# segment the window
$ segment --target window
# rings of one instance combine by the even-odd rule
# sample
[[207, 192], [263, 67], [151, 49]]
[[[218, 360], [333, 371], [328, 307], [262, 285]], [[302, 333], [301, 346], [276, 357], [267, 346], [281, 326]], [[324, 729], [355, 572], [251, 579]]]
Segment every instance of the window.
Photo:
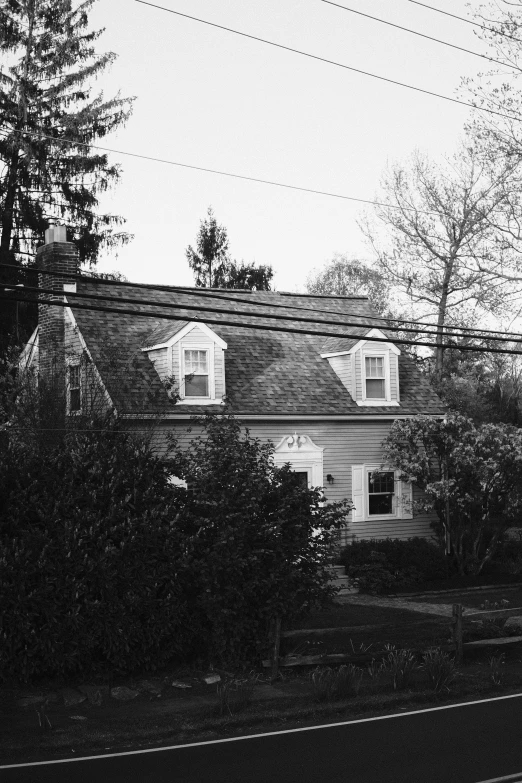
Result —
[[385, 363], [384, 356], [365, 356], [365, 371], [366, 399], [386, 399], [386, 386]]
[[388, 470], [377, 464], [366, 464], [362, 465], [352, 465], [352, 497], [355, 507], [352, 513], [352, 521], [357, 522], [365, 522], [392, 519], [411, 519], [413, 515], [413, 490], [411, 482], [401, 480], [401, 475], [399, 471]]
[[209, 397], [209, 365], [208, 350], [198, 349], [184, 349], [184, 396], [202, 398]]
[[395, 479], [393, 471], [379, 472], [375, 471], [368, 473], [368, 516], [377, 515], [395, 514]]
[[68, 407], [69, 413], [77, 413], [81, 411], [81, 384], [80, 363], [75, 364], [69, 364], [68, 371]]

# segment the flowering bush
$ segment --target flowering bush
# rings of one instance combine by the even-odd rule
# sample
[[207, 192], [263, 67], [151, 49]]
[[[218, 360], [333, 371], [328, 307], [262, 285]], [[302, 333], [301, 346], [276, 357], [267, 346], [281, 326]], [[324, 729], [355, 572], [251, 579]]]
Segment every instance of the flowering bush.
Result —
[[425, 510], [435, 510], [438, 520], [435, 529], [440, 541], [444, 540], [446, 528], [449, 535], [454, 559], [460, 573], [479, 573], [494, 555], [505, 530], [520, 521], [522, 513], [522, 431], [510, 425], [496, 424], [474, 425], [472, 421], [457, 413], [442, 419], [421, 416], [406, 420], [395, 421], [384, 443], [385, 459], [389, 464], [402, 471], [403, 479], [414, 483], [425, 492], [425, 501], [420, 504]]

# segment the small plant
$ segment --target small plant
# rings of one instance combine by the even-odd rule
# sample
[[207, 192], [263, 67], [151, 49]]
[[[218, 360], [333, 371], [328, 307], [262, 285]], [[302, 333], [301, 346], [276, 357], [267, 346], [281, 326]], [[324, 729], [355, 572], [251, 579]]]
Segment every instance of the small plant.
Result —
[[444, 690], [449, 691], [449, 686], [456, 676], [455, 667], [455, 662], [449, 655], [438, 648], [433, 648], [426, 651], [423, 655], [423, 662], [421, 666], [427, 677], [430, 686], [435, 693], [439, 693]]
[[35, 706], [39, 727], [43, 731], [52, 730], [52, 726], [48, 716], [47, 715], [47, 711], [48, 701], [46, 700], [38, 706]]
[[502, 683], [504, 673], [503, 669], [505, 662], [505, 656], [504, 652], [499, 654], [490, 656], [488, 660], [489, 670], [489, 676], [491, 683], [495, 686], [500, 686]]
[[370, 663], [367, 667], [367, 672], [369, 677], [373, 682], [377, 681], [381, 673], [382, 669], [382, 665], [373, 658]]
[[359, 654], [365, 654], [375, 645], [372, 643], [367, 643], [361, 642], [356, 649], [351, 638], [350, 640], [350, 644], [352, 651], [354, 655]]
[[382, 671], [391, 675], [394, 690], [401, 690], [407, 688], [411, 680], [413, 674], [417, 667], [413, 653], [407, 649], [398, 649], [394, 646], [389, 644], [385, 646], [387, 653], [382, 665]]
[[229, 678], [217, 684], [218, 706], [218, 713], [222, 716], [228, 713], [229, 715], [244, 710], [251, 704], [253, 692], [258, 679], [257, 675], [243, 679], [233, 678]]
[[363, 670], [351, 664], [349, 665], [343, 665], [336, 669], [329, 667], [316, 669], [311, 676], [313, 687], [315, 700], [320, 701], [329, 701], [347, 698], [358, 695], [360, 689], [363, 677]]

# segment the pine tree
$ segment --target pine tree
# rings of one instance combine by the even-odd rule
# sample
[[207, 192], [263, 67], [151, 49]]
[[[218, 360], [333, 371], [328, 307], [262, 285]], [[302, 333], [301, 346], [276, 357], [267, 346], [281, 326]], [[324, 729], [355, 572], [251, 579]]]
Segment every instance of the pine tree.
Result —
[[94, 264], [102, 246], [111, 247], [128, 241], [131, 237], [120, 229], [123, 218], [98, 212], [98, 196], [118, 180], [121, 168], [109, 162], [107, 155], [88, 148], [127, 121], [133, 100], [117, 97], [105, 100], [103, 93], [92, 95], [90, 84], [116, 59], [113, 53], [97, 54], [94, 44], [104, 30], [88, 30], [88, 14], [95, 0], [5, 0], [0, 15], [0, 49], [9, 66], [0, 72], [0, 200], [1, 218], [0, 263], [19, 262], [32, 256], [51, 218], [67, 226], [70, 238], [77, 242], [82, 263]]
[[211, 207], [208, 207], [206, 220], [201, 221], [196, 243], [196, 249], [189, 245], [186, 251], [186, 257], [189, 265], [193, 272], [197, 287], [226, 288], [249, 290], [270, 290], [270, 285], [273, 274], [272, 266], [239, 263], [231, 259], [229, 255], [229, 244], [227, 231], [225, 227], [218, 224]]

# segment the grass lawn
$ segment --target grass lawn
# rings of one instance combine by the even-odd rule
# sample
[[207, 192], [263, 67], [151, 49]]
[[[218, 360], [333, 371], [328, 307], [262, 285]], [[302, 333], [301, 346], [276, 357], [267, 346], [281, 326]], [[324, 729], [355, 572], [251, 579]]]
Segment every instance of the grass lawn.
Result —
[[496, 602], [500, 603], [503, 599], [510, 601], [509, 608], [521, 607], [521, 615], [522, 613], [522, 585], [515, 588], [469, 591], [465, 591], [457, 593], [448, 593], [444, 595], [431, 596], [427, 595], [408, 598], [408, 601], [415, 603], [449, 604], [460, 603], [464, 606], [469, 608], [480, 609], [481, 605], [487, 600], [492, 604]]
[[[445, 644], [450, 636], [450, 623], [448, 618], [395, 608], [345, 603], [347, 604], [334, 604], [324, 610], [312, 613], [304, 622], [294, 624], [294, 629], [299, 628], [303, 632], [283, 639], [281, 654], [315, 655], [320, 654], [378, 652], [387, 644], [417, 648]], [[326, 629], [338, 629], [323, 634], [305, 633], [310, 629]]]

